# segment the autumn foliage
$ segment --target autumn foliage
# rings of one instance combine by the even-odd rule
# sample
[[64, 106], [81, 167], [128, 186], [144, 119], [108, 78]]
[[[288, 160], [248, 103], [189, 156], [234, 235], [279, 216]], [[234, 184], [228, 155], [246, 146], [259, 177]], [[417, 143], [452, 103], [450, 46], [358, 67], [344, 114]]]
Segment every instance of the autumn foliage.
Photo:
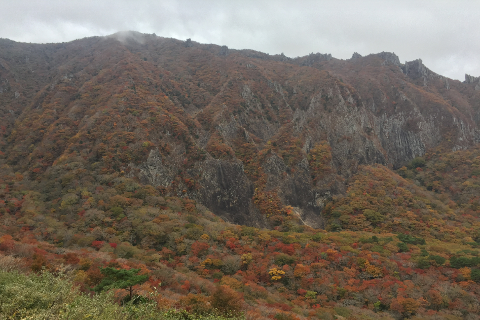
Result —
[[[0, 109], [0, 269], [6, 273], [16, 270], [25, 276], [60, 277], [66, 269], [71, 277], [69, 286], [90, 296], [93, 288], [108, 290], [118, 305], [134, 292], [154, 305], [154, 310], [176, 309], [195, 314], [252, 319], [404, 319], [474, 319], [480, 312], [480, 148], [457, 144], [454, 129], [443, 132], [438, 146], [394, 168], [392, 157], [368, 121], [408, 109], [406, 94], [425, 110], [436, 110], [440, 118], [453, 115], [467, 124], [474, 120], [458, 113], [476, 110], [467, 101], [479, 101], [473, 88], [454, 82], [450, 91], [435, 77], [428, 86], [418, 85], [392, 65], [374, 55], [357, 62], [326, 59], [314, 54], [285, 62], [283, 57], [247, 51], [231, 51], [227, 56], [219, 54], [216, 45], [187, 47], [178, 40], [142, 35], [144, 41], [120, 42], [113, 38], [94, 38], [83, 40], [87, 45], [24, 46], [42, 55], [30, 55], [34, 72], [17, 61], [26, 61], [18, 46], [0, 39], [1, 64], [10, 67], [0, 69], [2, 91]], [[108, 275], [101, 270], [119, 270], [141, 279], [124, 285], [105, 285]], [[335, 130], [343, 129], [341, 121], [365, 111], [367, 107], [373, 110], [359, 121], [354, 133], [337, 136]], [[200, 202], [205, 191], [213, 191], [209, 204], [221, 214], [216, 215]], [[368, 147], [379, 152], [357, 154], [356, 144], [369, 140]], [[238, 225], [226, 222], [233, 211], [250, 224]], [[411, 119], [401, 124], [412, 134], [419, 130], [418, 123]], [[231, 184], [247, 186], [238, 195], [225, 194]], [[229, 168], [237, 168], [238, 175], [230, 185], [225, 181]], [[216, 173], [219, 178], [215, 189], [205, 190]], [[15, 90], [23, 93], [15, 99]]]

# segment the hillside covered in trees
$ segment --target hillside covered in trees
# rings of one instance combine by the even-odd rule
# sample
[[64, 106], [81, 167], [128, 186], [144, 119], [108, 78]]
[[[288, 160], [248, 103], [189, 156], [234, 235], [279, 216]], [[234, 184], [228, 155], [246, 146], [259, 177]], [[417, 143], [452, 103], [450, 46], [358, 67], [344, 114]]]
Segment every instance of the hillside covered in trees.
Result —
[[[82, 313], [73, 300], [110, 312], [91, 316], [103, 318], [193, 317], [199, 315], [253, 319], [401, 319], [477, 319], [480, 312], [480, 150], [479, 146], [480, 96], [476, 77], [462, 83], [433, 73], [418, 60], [402, 64], [394, 53], [382, 53], [340, 61], [324, 53], [295, 58], [165, 38], [131, 32], [58, 44], [23, 44], [0, 38], [0, 297], [16, 297], [13, 305], [0, 298], [0, 312], [10, 317], [47, 314], [69, 318]], [[60, 292], [68, 292], [53, 310], [49, 307], [54, 295], [38, 305], [30, 303], [42, 286], [36, 283], [22, 296], [22, 285], [43, 281]], [[108, 275], [105, 268], [136, 271], [140, 280], [134, 285], [105, 285]], [[138, 300], [121, 306], [133, 292]]]

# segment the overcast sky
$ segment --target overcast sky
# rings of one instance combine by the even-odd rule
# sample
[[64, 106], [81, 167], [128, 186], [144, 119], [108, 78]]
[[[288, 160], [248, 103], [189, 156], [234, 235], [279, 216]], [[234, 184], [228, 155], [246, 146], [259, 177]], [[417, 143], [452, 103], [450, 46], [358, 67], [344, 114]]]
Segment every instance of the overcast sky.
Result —
[[252, 49], [272, 54], [283, 53], [290, 57], [302, 56], [312, 52], [331, 53], [335, 58], [348, 59], [355, 51], [363, 55], [384, 51], [395, 52], [403, 62], [421, 58], [426, 66], [439, 74], [463, 81], [465, 73], [480, 77], [480, 0], [316, 0], [238, 0], [104, 0], [0, 0], [0, 37], [23, 42], [64, 42], [90, 36], [111, 34], [120, 31], [131, 30], [180, 39], [190, 38], [196, 42], [224, 45], [237, 49]]

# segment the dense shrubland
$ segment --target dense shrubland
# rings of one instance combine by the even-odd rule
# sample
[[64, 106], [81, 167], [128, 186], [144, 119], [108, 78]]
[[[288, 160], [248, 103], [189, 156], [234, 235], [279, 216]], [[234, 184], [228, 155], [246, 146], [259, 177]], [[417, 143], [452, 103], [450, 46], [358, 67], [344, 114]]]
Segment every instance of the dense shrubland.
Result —
[[[37, 188], [43, 181], [31, 181], [11, 171], [4, 164], [0, 184], [1, 236], [0, 240], [1, 294], [6, 297], [20, 291], [25, 292], [17, 299], [25, 299], [25, 308], [41, 288], [57, 294], [25, 309], [24, 313], [65, 312], [67, 303], [73, 314], [80, 314], [87, 303], [113, 317], [131, 317], [130, 312], [156, 313], [173, 308], [197, 314], [242, 314], [248, 318], [328, 318], [335, 314], [347, 317], [380, 318], [417, 317], [425, 318], [448, 314], [452, 318], [474, 317], [478, 312], [478, 283], [480, 279], [480, 261], [476, 212], [472, 204], [477, 194], [470, 193], [473, 201], [467, 201], [469, 187], [458, 176], [458, 171], [466, 175], [474, 186], [476, 177], [467, 164], [474, 163], [478, 150], [442, 154], [456, 170], [432, 171], [438, 167], [436, 153], [415, 161], [398, 171], [405, 179], [383, 166], [363, 167], [352, 178], [346, 194], [327, 201], [324, 213], [328, 219], [327, 230], [315, 230], [292, 219], [271, 230], [227, 224], [191, 199], [161, 195], [158, 190], [117, 174], [82, 175], [82, 162], [74, 158], [65, 160], [56, 170], [57, 182], [48, 187]], [[105, 267], [120, 269], [140, 269], [140, 274], [149, 276], [145, 283], [135, 286], [135, 293], [148, 299], [145, 304], [120, 307], [118, 303], [128, 294], [128, 290], [118, 289], [88, 297], [104, 276], [99, 269]], [[427, 190], [428, 177], [441, 174], [457, 193]], [[44, 307], [59, 297], [57, 309]], [[19, 289], [29, 281], [35, 284], [28, 291]], [[415, 175], [423, 177], [422, 183], [413, 183]], [[14, 304], [3, 304], [4, 311]], [[77, 178], [68, 180], [73, 171]], [[454, 159], [464, 159], [456, 166]], [[47, 280], [51, 289], [41, 284]]]

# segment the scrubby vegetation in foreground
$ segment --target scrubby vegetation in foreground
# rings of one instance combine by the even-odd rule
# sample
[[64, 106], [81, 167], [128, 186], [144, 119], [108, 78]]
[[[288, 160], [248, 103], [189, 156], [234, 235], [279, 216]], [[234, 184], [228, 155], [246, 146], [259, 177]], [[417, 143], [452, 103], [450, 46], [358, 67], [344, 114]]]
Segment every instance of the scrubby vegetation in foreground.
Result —
[[82, 294], [72, 281], [73, 273], [58, 272], [54, 274], [48, 271], [43, 271], [38, 274], [31, 274], [27, 275], [14, 271], [0, 270], [0, 319], [101, 319], [108, 320], [135, 319], [194, 320], [198, 319], [211, 320], [243, 319], [242, 315], [233, 317], [205, 313], [201, 315], [195, 315], [183, 310], [172, 309], [168, 310], [159, 309], [155, 300], [156, 295], [152, 293], [145, 298], [130, 301], [120, 306], [115, 300], [113, 292], [102, 293], [94, 295]]

